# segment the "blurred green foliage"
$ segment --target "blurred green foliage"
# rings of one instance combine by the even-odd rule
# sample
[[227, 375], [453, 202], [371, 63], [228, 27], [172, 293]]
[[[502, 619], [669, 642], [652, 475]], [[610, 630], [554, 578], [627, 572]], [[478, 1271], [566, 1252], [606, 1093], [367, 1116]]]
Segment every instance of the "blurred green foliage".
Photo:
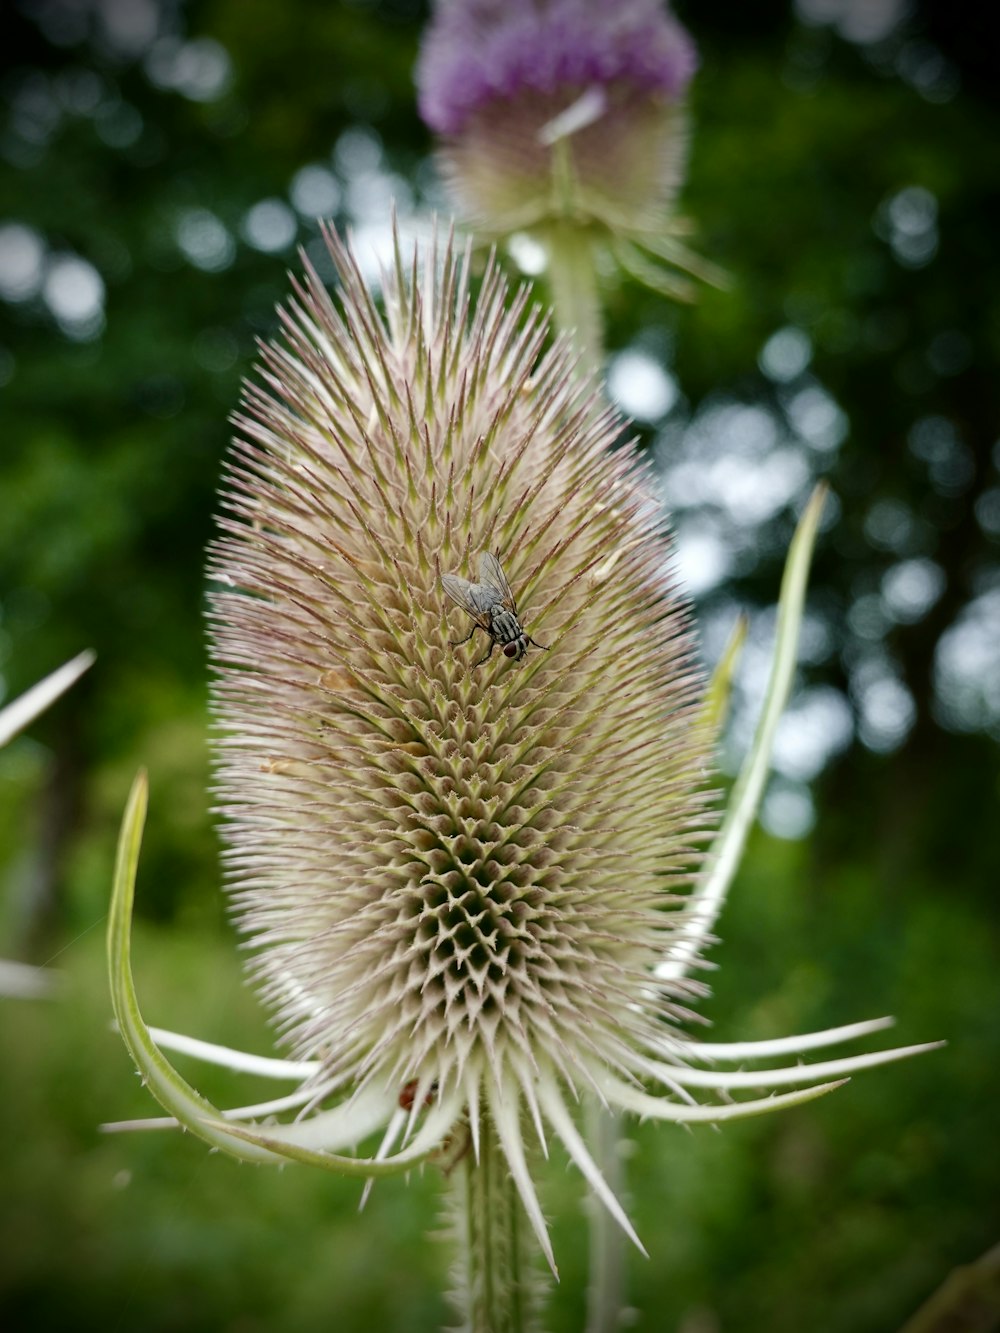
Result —
[[[424, 11], [408, 1], [200, 0], [185, 7], [28, 0], [5, 12], [0, 223], [40, 249], [35, 284], [0, 302], [0, 672], [13, 694], [86, 645], [98, 649], [98, 666], [0, 761], [0, 951], [65, 968], [63, 1001], [0, 1004], [3, 1142], [0, 1152], [0, 1321], [9, 1328], [430, 1330], [443, 1319], [444, 1251], [425, 1237], [437, 1208], [434, 1180], [381, 1184], [359, 1220], [356, 1186], [293, 1168], [278, 1174], [238, 1167], [177, 1136], [99, 1137], [99, 1121], [152, 1112], [108, 1023], [100, 944], [116, 824], [135, 767], [150, 767], [153, 798], [139, 889], [138, 979], [149, 1021], [264, 1051], [270, 1043], [225, 922], [209, 815], [201, 572], [228, 423], [258, 338], [274, 332], [294, 240], [263, 250], [246, 240], [255, 206], [333, 190], [337, 223], [363, 225], [381, 205], [350, 164], [372, 150], [396, 193], [440, 204], [409, 78]], [[859, 702], [858, 663], [871, 648], [889, 660], [917, 710], [904, 744], [850, 746], [816, 780], [817, 828], [797, 842], [757, 835], [724, 920], [708, 1014], [722, 1039], [772, 1035], [896, 1012], [902, 1041], [948, 1037], [946, 1051], [860, 1078], [825, 1102], [719, 1133], [640, 1128], [632, 1160], [637, 1225], [654, 1259], [629, 1261], [637, 1328], [705, 1333], [718, 1329], [879, 1333], [896, 1327], [956, 1264], [976, 1258], [1000, 1233], [1000, 1159], [992, 1109], [999, 1098], [996, 717], [970, 722], [934, 683], [941, 637], [999, 581], [998, 103], [975, 7], [921, 5], [884, 41], [862, 46], [773, 2], [680, 7], [703, 52], [693, 94], [695, 137], [685, 208], [698, 222], [697, 247], [732, 273], [733, 286], [682, 310], [628, 285], [608, 292], [612, 349], [636, 345], [663, 360], [683, 391], [677, 413], [644, 437], [660, 452], [713, 405], [753, 404], [787, 420], [788, 388], [760, 371], [761, 347], [788, 325], [808, 335], [815, 381], [850, 426], [840, 448], [803, 454], [832, 481], [839, 512], [819, 554], [811, 601], [833, 647], [813, 657], [808, 676]], [[794, 506], [780, 506], [755, 527], [726, 578], [703, 593], [702, 616], [773, 603]], [[563, 1277], [550, 1311], [555, 1333], [581, 1327], [586, 1254], [579, 1179], [556, 1161], [547, 1195]], [[902, 556], [933, 561], [944, 589], [924, 615], [887, 621], [873, 646], [858, 629], [859, 610]], [[58, 265], [74, 257], [99, 276], [104, 298], [88, 315], [59, 302]], [[875, 505], [903, 506], [920, 538], [911, 551], [873, 539]], [[931, 252], [891, 231], [900, 199], [933, 210]], [[209, 1095], [243, 1101], [230, 1078], [197, 1072]], [[302, 206], [293, 239], [313, 250], [316, 230]]]

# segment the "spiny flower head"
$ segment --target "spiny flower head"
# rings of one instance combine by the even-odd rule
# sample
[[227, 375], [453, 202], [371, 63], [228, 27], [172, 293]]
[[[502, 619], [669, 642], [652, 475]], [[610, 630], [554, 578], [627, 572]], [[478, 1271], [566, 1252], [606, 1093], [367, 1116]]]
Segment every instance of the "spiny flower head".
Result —
[[[519, 296], [507, 310], [503, 280], [490, 268], [470, 322], [468, 267], [449, 252], [410, 282], [398, 268], [387, 285], [384, 323], [346, 251], [329, 237], [343, 284], [340, 313], [311, 269], [284, 316], [286, 343], [264, 351], [261, 386], [249, 385], [224, 488], [226, 515], [212, 558], [219, 742], [219, 778], [230, 885], [240, 924], [256, 946], [254, 967], [299, 1056], [320, 1060], [326, 1085], [461, 1088], [470, 1104], [547, 1079], [591, 1083], [596, 1065], [620, 1070], [674, 1011], [652, 974], [672, 927], [673, 892], [705, 827], [705, 731], [695, 723], [700, 694], [685, 603], [671, 580], [669, 540], [632, 446], [619, 444], [623, 424], [575, 377], [566, 345], [542, 354], [546, 324]], [[441, 574], [479, 580], [480, 552], [498, 554], [526, 632], [547, 646], [516, 661], [496, 653], [476, 667], [488, 641], [452, 646], [470, 630], [470, 617], [445, 597]]]
[[[262, 1061], [144, 1026], [130, 975], [129, 925], [145, 800], [144, 780], [137, 780], [124, 823], [108, 930], [113, 1002], [120, 1029], [150, 1088], [172, 1115], [214, 1145], [252, 1161], [299, 1160], [372, 1179], [436, 1156], [443, 1165], [478, 1157], [483, 1133], [500, 1148], [543, 1249], [553, 1262], [522, 1136], [554, 1132], [627, 1233], [636, 1236], [583, 1140], [570, 1109], [579, 1097], [664, 1120], [716, 1122], [816, 1096], [834, 1083], [772, 1097], [700, 1105], [690, 1092], [794, 1086], [903, 1055], [905, 1050], [780, 1069], [730, 1072], [698, 1065], [800, 1052], [875, 1030], [880, 1022], [757, 1044], [715, 1047], [692, 1042], [677, 1026], [703, 988], [689, 979], [732, 876], [766, 769], [767, 750], [791, 677], [810, 541], [796, 537], [780, 625], [775, 684], [745, 780], [682, 911], [677, 899], [712, 821], [706, 786], [708, 731], [685, 602], [671, 579], [669, 542], [647, 477], [615, 414], [576, 372], [567, 342], [546, 349], [547, 323], [522, 290], [512, 301], [492, 264], [474, 300], [468, 255], [431, 247], [408, 268], [397, 251], [378, 309], [348, 248], [326, 232], [342, 288], [335, 303], [311, 268], [282, 315], [284, 340], [265, 348], [258, 379], [248, 384], [223, 488], [221, 531], [212, 551], [217, 773], [229, 891], [259, 979], [294, 1058]], [[183, 1081], [161, 1054], [169, 1046], [301, 1084], [290, 1095], [222, 1114]], [[381, 1131], [372, 1157], [344, 1155]], [[287, 1109], [299, 1112], [292, 1123], [259, 1122]], [[484, 651], [493, 641], [519, 647], [514, 656]], [[820, 512], [814, 501], [804, 521], [814, 535]]]

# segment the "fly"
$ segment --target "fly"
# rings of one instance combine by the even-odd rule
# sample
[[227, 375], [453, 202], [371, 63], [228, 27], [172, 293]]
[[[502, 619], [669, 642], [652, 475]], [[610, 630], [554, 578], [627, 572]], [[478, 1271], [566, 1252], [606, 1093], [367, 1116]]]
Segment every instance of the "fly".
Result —
[[459, 641], [450, 641], [454, 647], [469, 641], [478, 628], [486, 632], [490, 640], [489, 650], [472, 668], [478, 667], [490, 657], [495, 646], [500, 646], [507, 657], [518, 660], [524, 656], [529, 644], [541, 649], [548, 650], [526, 634], [519, 620], [515, 600], [497, 557], [486, 550], [479, 557], [479, 583], [473, 583], [457, 575], [445, 574], [441, 576], [442, 585], [449, 597], [471, 616], [474, 622], [469, 634]]

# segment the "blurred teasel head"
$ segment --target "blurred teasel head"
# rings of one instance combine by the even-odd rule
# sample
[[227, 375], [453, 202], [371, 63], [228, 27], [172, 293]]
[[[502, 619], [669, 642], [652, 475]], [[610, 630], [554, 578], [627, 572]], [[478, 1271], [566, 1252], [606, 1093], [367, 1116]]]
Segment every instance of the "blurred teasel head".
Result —
[[[629, 1235], [635, 1234], [576, 1127], [577, 1100], [672, 1121], [719, 1121], [815, 1096], [833, 1084], [773, 1097], [700, 1105], [690, 1091], [799, 1085], [902, 1052], [752, 1073], [695, 1066], [810, 1049], [881, 1027], [880, 1022], [768, 1044], [711, 1048], [692, 1042], [679, 1027], [703, 987], [689, 978], [736, 863], [760, 783], [748, 786], [715, 841], [710, 871], [679, 906], [713, 819], [707, 783], [711, 726], [694, 657], [688, 605], [672, 580], [669, 540], [655, 493], [619, 418], [575, 367], [567, 341], [547, 347], [547, 322], [523, 290], [512, 299], [493, 264], [474, 295], [468, 250], [395, 257], [377, 306], [348, 247], [326, 232], [341, 288], [335, 302], [311, 268], [282, 314], [283, 340], [265, 349], [258, 378], [248, 383], [222, 490], [221, 532], [212, 549], [217, 780], [229, 890], [258, 981], [292, 1054], [281, 1070], [301, 1083], [292, 1095], [220, 1113], [180, 1078], [161, 1053], [171, 1046], [272, 1075], [278, 1062], [236, 1055], [143, 1025], [130, 973], [129, 924], [146, 790], [138, 781], [126, 816], [109, 927], [112, 992], [119, 1026], [150, 1088], [172, 1115], [215, 1146], [253, 1161], [301, 1160], [367, 1178], [407, 1169], [433, 1155], [444, 1167], [498, 1153], [552, 1262], [525, 1144], [553, 1132]], [[795, 610], [784, 613], [785, 685], [794, 664]], [[792, 581], [801, 604], [809, 542]], [[345, 1155], [381, 1133], [374, 1156]], [[290, 1124], [263, 1119], [293, 1108]]]
[[[421, 48], [416, 74], [421, 115], [440, 140], [439, 162], [455, 208], [474, 231], [494, 241], [525, 232], [544, 246], [558, 320], [567, 282], [576, 287], [608, 253], [635, 278], [671, 296], [689, 300], [695, 288], [679, 269], [716, 282], [719, 272], [688, 250], [679, 237], [685, 227], [672, 212], [685, 172], [688, 136], [684, 97], [698, 61], [692, 39], [660, 0], [504, 0], [438, 0]], [[595, 336], [580, 309], [567, 311], [583, 343]]]

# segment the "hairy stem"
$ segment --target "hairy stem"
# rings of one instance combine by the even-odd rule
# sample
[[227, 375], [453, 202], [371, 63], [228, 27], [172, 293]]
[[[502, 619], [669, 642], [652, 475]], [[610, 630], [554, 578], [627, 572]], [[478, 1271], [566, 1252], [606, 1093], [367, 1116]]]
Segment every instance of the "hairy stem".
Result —
[[[593, 1196], [589, 1199], [590, 1248], [590, 1280], [588, 1288], [586, 1333], [616, 1333], [621, 1327], [625, 1286], [625, 1235], [599, 1199]], [[622, 1200], [625, 1190], [625, 1173], [618, 1146], [621, 1127], [619, 1114], [610, 1112], [591, 1098], [586, 1103], [586, 1137], [590, 1151], [612, 1191]]]
[[599, 370], [603, 363], [603, 325], [592, 241], [587, 232], [573, 222], [552, 224], [547, 230], [548, 278], [555, 326], [558, 332], [572, 334], [584, 370]]
[[543, 1282], [536, 1260], [537, 1246], [509, 1173], [496, 1131], [488, 1115], [482, 1115], [478, 1162], [470, 1146], [449, 1174], [451, 1235], [455, 1248], [453, 1303], [461, 1319], [461, 1333], [537, 1333]]

